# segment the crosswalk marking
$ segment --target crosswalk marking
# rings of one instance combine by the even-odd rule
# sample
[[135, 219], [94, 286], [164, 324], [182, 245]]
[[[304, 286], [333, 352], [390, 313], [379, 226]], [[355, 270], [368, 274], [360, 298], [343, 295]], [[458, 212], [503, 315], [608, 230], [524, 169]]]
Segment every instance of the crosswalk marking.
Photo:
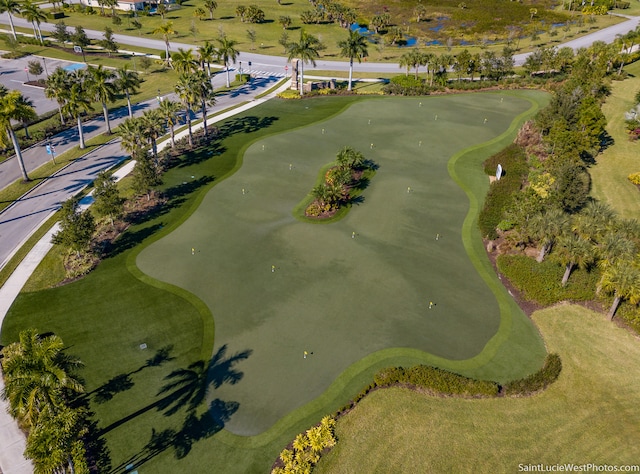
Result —
[[243, 70], [244, 73], [249, 73], [254, 77], [258, 76], [277, 77], [281, 78], [289, 76], [288, 75], [288, 74], [281, 72], [272, 72], [260, 70], [258, 70], [250, 69], [252, 70], [244, 69]]

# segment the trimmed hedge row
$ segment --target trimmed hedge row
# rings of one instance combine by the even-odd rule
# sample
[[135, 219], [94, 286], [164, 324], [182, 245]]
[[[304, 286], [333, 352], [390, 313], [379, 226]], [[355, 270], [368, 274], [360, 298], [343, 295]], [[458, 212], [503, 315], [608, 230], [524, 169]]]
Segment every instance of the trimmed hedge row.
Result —
[[556, 381], [560, 374], [562, 369], [562, 364], [559, 354], [552, 353], [547, 355], [544, 366], [537, 372], [527, 377], [507, 383], [503, 386], [505, 396], [524, 396], [533, 394], [546, 388], [551, 384]]
[[444, 395], [471, 397], [491, 397], [497, 395], [500, 387], [497, 383], [489, 381], [480, 381], [462, 376], [439, 368], [423, 365], [419, 365], [407, 369], [400, 367], [383, 369], [374, 376], [375, 385], [382, 387], [398, 384], [408, 384], [418, 388], [429, 389]]
[[410, 368], [396, 367], [385, 368], [377, 372], [374, 377], [374, 381], [358, 393], [350, 403], [336, 412], [333, 416], [337, 417], [351, 409], [370, 392], [376, 389], [400, 385], [407, 385], [415, 389], [426, 389], [441, 395], [470, 398], [488, 398], [502, 395], [509, 396], [523, 396], [535, 394], [556, 381], [562, 370], [562, 363], [558, 354], [552, 353], [547, 355], [543, 367], [538, 371], [522, 379], [509, 382], [503, 386], [495, 382], [472, 379], [440, 368], [423, 365], [414, 366]]
[[491, 175], [495, 174], [498, 163], [503, 167], [503, 175], [501, 179], [493, 182], [485, 198], [484, 206], [479, 215], [478, 224], [482, 234], [490, 239], [497, 238], [497, 227], [502, 220], [505, 209], [509, 206], [515, 193], [519, 192], [528, 173], [528, 167], [525, 153], [518, 145], [512, 144], [503, 150], [487, 159], [484, 164], [485, 173]]

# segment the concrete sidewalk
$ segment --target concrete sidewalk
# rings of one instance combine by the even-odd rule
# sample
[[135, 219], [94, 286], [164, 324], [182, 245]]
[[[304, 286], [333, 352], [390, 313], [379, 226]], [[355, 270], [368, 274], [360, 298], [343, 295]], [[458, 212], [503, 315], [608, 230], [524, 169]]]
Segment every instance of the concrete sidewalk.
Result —
[[[26, 440], [24, 435], [8, 412], [9, 406], [6, 401], [0, 399], [0, 474], [33, 474], [33, 467], [30, 461], [24, 458], [23, 454], [26, 447]], [[7, 281], [0, 289], [0, 327], [12, 304], [31, 275], [52, 247], [51, 238], [59, 229], [58, 224], [48, 231], [25, 257]], [[290, 86], [286, 79], [281, 86], [275, 91], [262, 98], [253, 100], [235, 109], [208, 119], [208, 124], [213, 124], [262, 104]], [[132, 170], [136, 162], [129, 162], [114, 173], [116, 180], [120, 180]], [[81, 201], [81, 208], [86, 208], [94, 201], [90, 194]], [[159, 146], [159, 150], [170, 146], [170, 140], [166, 139]], [[175, 139], [184, 137], [188, 135], [188, 131], [186, 130], [177, 135]], [[192, 127], [195, 132], [204, 126], [200, 123]], [[4, 390], [4, 384], [0, 376], [0, 390]]]

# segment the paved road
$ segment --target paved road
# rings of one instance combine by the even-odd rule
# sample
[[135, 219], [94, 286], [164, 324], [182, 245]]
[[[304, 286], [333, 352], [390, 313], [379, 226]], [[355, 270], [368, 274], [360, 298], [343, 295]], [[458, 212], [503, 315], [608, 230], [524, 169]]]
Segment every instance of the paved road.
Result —
[[[603, 41], [610, 43], [619, 35], [623, 35], [635, 29], [640, 23], [640, 17], [628, 17], [628, 20], [612, 26], [589, 34], [566, 43], [560, 46], [568, 46], [577, 49], [588, 46], [595, 41]], [[242, 51], [238, 59], [245, 64], [251, 61], [253, 67], [274, 72], [281, 72], [287, 62], [286, 58]], [[114, 39], [119, 44], [155, 49], [164, 51], [165, 47], [164, 41], [147, 37], [115, 34]], [[387, 63], [365, 62], [357, 65], [355, 70], [365, 72], [394, 73], [399, 69], [396, 63]], [[305, 66], [306, 71], [316, 69], [320, 70], [347, 71], [349, 67], [348, 61], [330, 61], [322, 60], [317, 62], [316, 67]], [[197, 49], [196, 45], [186, 43], [170, 42], [170, 49], [176, 52], [178, 48], [189, 49], [187, 48]], [[85, 30], [90, 39], [103, 39], [103, 32], [92, 30]], [[14, 25], [31, 29], [31, 24], [23, 19], [14, 17]], [[48, 23], [41, 23], [41, 29], [45, 32], [54, 31], [55, 25]], [[524, 61], [526, 54], [516, 55], [516, 64], [521, 65]], [[4, 12], [0, 17], [0, 23], [9, 24], [8, 15]]]

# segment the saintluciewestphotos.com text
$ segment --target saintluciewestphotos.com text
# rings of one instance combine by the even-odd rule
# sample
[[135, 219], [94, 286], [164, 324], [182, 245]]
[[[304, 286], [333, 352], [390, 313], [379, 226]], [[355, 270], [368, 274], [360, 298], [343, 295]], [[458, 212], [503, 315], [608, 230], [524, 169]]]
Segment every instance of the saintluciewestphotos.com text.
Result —
[[518, 472], [640, 472], [640, 465], [621, 465], [599, 464], [592, 463], [578, 464], [571, 463], [557, 464], [528, 464], [520, 463], [518, 466]]

